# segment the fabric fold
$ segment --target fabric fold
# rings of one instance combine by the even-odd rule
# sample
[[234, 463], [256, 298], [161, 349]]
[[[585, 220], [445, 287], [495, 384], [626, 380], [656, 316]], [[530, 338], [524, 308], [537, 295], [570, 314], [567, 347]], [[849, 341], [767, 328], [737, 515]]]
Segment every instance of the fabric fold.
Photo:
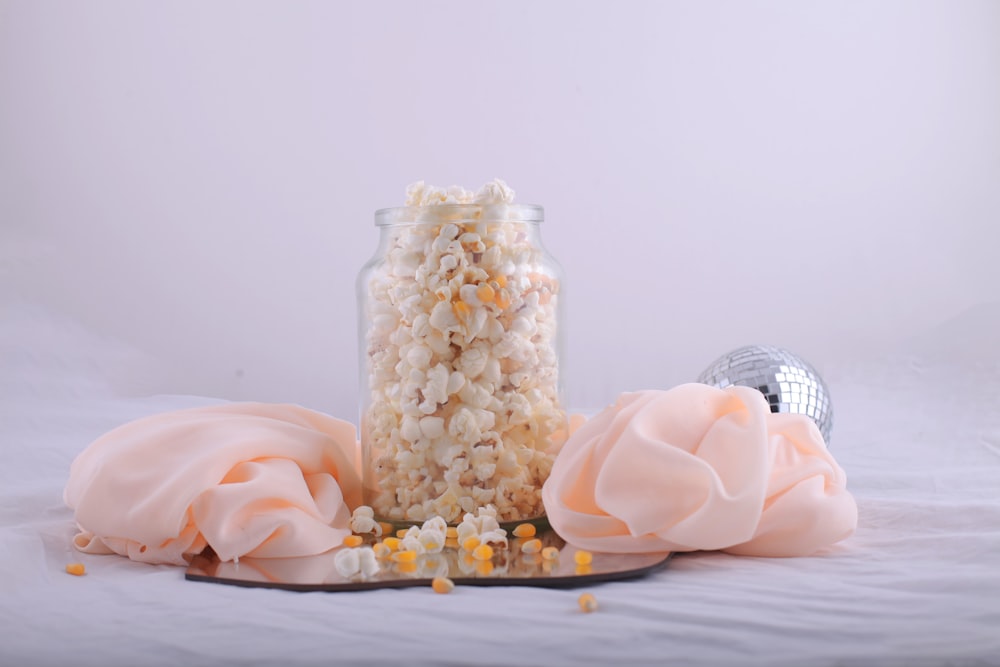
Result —
[[667, 391], [646, 391], [623, 394], [617, 402], [578, 428], [564, 444], [542, 493], [549, 521], [560, 536], [579, 547], [600, 551], [623, 552], [722, 550], [749, 555], [786, 556], [810, 554], [851, 534], [857, 524], [857, 508], [846, 488], [846, 476], [829, 453], [816, 426], [804, 415], [772, 414], [759, 390], [736, 386], [723, 390], [699, 384], [686, 384]]
[[349, 532], [350, 510], [361, 503], [360, 458], [353, 424], [293, 405], [238, 403], [170, 412], [139, 419], [115, 429], [96, 440], [73, 461], [64, 497], [82, 531], [73, 542], [79, 550], [94, 553], [114, 552], [143, 562], [183, 564], [208, 545], [225, 561], [244, 556], [285, 557], [312, 555], [338, 546]]

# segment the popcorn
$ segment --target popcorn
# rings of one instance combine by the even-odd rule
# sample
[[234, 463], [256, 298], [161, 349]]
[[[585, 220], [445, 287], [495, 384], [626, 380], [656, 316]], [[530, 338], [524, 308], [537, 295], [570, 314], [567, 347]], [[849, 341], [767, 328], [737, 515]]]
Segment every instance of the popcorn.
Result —
[[350, 527], [353, 533], [360, 534], [372, 533], [376, 536], [381, 536], [382, 532], [382, 528], [374, 518], [374, 512], [372, 508], [368, 506], [363, 505], [356, 508], [353, 513], [350, 523]]
[[365, 578], [371, 577], [381, 570], [374, 551], [371, 547], [350, 548], [344, 547], [334, 555], [334, 565], [337, 572], [347, 580], [359, 574]]
[[[419, 521], [438, 515], [447, 523], [491, 503], [500, 519], [507, 522], [542, 515], [541, 491], [567, 420], [559, 402], [556, 342], [559, 283], [546, 268], [547, 259], [530, 226], [511, 204], [515, 193], [497, 179], [474, 193], [458, 187], [440, 188], [418, 182], [407, 188], [406, 211], [408, 224], [392, 225], [384, 229], [386, 248], [360, 285], [365, 294], [368, 393], [362, 431], [367, 453], [368, 500], [380, 518]], [[436, 538], [426, 537], [422, 548], [437, 546]], [[369, 522], [360, 517], [357, 525], [369, 528]]]

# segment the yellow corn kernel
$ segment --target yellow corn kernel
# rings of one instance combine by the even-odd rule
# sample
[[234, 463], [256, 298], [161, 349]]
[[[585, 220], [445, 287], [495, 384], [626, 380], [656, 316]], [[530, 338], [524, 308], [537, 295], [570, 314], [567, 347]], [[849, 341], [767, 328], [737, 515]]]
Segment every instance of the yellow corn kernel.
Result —
[[480, 546], [480, 541], [479, 537], [475, 536], [471, 536], [462, 542], [462, 548], [467, 551], [471, 552]]
[[495, 295], [495, 290], [487, 283], [481, 283], [476, 291], [476, 295], [479, 300], [485, 303], [493, 302]]
[[398, 563], [412, 563], [416, 561], [418, 554], [414, 551], [407, 550], [405, 551], [397, 551], [391, 555], [392, 560]]
[[393, 525], [387, 522], [378, 522], [378, 524], [381, 529], [381, 535], [391, 535], [393, 531]]
[[506, 287], [507, 283], [507, 278], [503, 275], [496, 275], [493, 279], [497, 284], [500, 288]]
[[576, 564], [581, 565], [587, 565], [591, 564], [593, 560], [593, 556], [591, 552], [583, 550], [578, 550], [574, 555], [574, 560]]
[[481, 560], [476, 562], [475, 568], [478, 575], [483, 576], [488, 576], [492, 574], [494, 569], [494, 563], [490, 560]]
[[559, 557], [559, 549], [553, 546], [549, 546], [544, 548], [541, 553], [543, 559], [551, 561]]
[[401, 539], [394, 537], [387, 537], [383, 539], [383, 543], [387, 546], [393, 551], [398, 550], [401, 543]]
[[446, 577], [435, 577], [432, 581], [432, 588], [436, 594], [445, 594], [449, 593], [454, 589], [455, 585], [453, 581]]
[[457, 538], [457, 527], [453, 526], [448, 526], [446, 529], [446, 538], [453, 539]]
[[558, 566], [555, 560], [543, 560], [541, 564], [543, 573], [551, 575]]
[[73, 563], [65, 565], [65, 571], [69, 574], [76, 576], [81, 576], [85, 574], [85, 566], [81, 563]]
[[501, 309], [505, 309], [510, 306], [511, 300], [509, 293], [506, 289], [501, 289], [496, 292], [495, 298], [495, 302], [497, 306]]
[[535, 525], [528, 523], [522, 523], [515, 527], [512, 532], [515, 537], [533, 537], [536, 533], [536, 529]]
[[346, 536], [343, 540], [343, 545], [349, 547], [357, 547], [361, 545], [364, 541], [362, 536], [353, 534]]
[[446, 538], [444, 545], [445, 548], [456, 549], [460, 546], [457, 539], [453, 538]]
[[376, 558], [382, 559], [387, 558], [391, 555], [393, 549], [383, 542], [375, 543], [372, 548]]
[[578, 603], [581, 610], [585, 613], [590, 613], [598, 609], [598, 604], [596, 599], [592, 593], [582, 593], [578, 599]]
[[521, 546], [521, 552], [528, 554], [534, 554], [539, 552], [542, 548], [542, 544], [540, 539], [535, 538], [525, 541]]
[[588, 564], [579, 564], [575, 566], [575, 575], [588, 575], [593, 573], [592, 565]]
[[489, 560], [494, 556], [493, 548], [488, 544], [481, 544], [472, 551], [473, 556], [476, 560], [483, 561]]
[[401, 539], [405, 537], [408, 530], [407, 528], [402, 528], [395, 531], [395, 536], [400, 539]]

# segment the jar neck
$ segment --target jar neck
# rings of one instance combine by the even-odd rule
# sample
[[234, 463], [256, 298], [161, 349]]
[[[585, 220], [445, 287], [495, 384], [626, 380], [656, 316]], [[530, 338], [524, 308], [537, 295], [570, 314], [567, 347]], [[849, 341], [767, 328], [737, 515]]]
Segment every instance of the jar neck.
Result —
[[517, 223], [538, 224], [544, 220], [544, 210], [541, 206], [524, 204], [445, 204], [435, 206], [386, 208], [375, 212], [375, 224], [380, 227], [406, 225], [437, 225], [449, 223], [459, 225]]

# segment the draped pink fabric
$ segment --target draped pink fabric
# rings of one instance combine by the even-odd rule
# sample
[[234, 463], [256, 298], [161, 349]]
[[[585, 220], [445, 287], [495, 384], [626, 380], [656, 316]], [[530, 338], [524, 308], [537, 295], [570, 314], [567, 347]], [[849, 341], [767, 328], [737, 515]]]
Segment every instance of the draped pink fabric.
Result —
[[340, 545], [349, 532], [350, 510], [361, 503], [360, 460], [353, 424], [293, 405], [238, 403], [154, 415], [124, 425], [97, 439], [73, 461], [64, 497], [75, 513], [80, 532], [75, 539], [76, 548], [91, 553], [116, 553], [144, 562], [182, 564], [209, 544], [224, 562], [241, 556], [288, 557], [318, 554]]
[[716, 550], [755, 556], [794, 556], [811, 554], [852, 534], [858, 521], [855, 499], [846, 491], [846, 476], [829, 452], [815, 424], [805, 415], [772, 414], [760, 391], [742, 386], [719, 389], [699, 384], [685, 384], [669, 390], [628, 393], [576, 430], [563, 446], [542, 492], [548, 518], [559, 535], [576, 546], [597, 551], [622, 552]]

